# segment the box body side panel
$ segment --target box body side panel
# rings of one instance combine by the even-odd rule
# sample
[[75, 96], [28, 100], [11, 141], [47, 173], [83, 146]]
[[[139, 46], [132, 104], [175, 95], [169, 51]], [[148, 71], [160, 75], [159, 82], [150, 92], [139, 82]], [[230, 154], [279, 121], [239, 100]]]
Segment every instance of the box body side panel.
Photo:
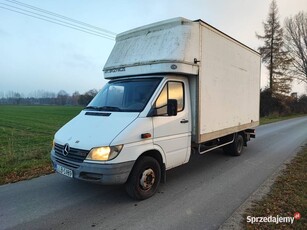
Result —
[[204, 25], [201, 28], [201, 58], [199, 75], [198, 96], [198, 126], [197, 135], [194, 139], [195, 142], [202, 142], [249, 128], [253, 128], [259, 124], [260, 82], [260, 57], [258, 53], [251, 50], [241, 44], [208, 26]]

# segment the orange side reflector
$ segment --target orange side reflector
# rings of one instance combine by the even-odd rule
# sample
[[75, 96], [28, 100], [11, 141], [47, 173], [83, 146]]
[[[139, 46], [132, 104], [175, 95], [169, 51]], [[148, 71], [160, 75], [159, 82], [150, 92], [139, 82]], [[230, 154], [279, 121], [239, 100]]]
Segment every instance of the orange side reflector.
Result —
[[145, 133], [140, 135], [142, 136], [141, 137], [142, 139], [151, 138], [151, 133]]

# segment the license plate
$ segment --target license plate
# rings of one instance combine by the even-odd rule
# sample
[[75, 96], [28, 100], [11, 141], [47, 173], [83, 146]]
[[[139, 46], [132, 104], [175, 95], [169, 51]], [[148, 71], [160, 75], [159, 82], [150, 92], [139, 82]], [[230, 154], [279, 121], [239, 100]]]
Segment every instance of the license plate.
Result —
[[60, 166], [61, 165], [56, 165], [56, 171], [61, 174], [71, 178], [73, 178], [73, 171], [64, 167]]

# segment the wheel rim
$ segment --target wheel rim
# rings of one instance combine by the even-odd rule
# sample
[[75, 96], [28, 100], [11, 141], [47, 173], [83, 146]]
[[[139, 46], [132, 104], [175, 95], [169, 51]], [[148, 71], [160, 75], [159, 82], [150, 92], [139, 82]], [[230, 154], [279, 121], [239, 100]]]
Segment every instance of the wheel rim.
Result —
[[144, 190], [148, 190], [151, 189], [154, 184], [155, 180], [155, 175], [154, 171], [150, 168], [148, 169], [147, 169], [142, 173], [140, 181], [141, 188]]
[[237, 153], [241, 153], [241, 152], [243, 148], [243, 140], [242, 139], [238, 139], [237, 146]]

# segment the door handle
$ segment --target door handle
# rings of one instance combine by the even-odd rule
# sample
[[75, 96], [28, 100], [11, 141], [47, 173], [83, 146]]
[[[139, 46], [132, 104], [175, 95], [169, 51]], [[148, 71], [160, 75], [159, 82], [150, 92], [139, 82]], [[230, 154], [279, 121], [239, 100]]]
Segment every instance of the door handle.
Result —
[[188, 123], [189, 121], [185, 119], [184, 119], [179, 122], [181, 123]]

